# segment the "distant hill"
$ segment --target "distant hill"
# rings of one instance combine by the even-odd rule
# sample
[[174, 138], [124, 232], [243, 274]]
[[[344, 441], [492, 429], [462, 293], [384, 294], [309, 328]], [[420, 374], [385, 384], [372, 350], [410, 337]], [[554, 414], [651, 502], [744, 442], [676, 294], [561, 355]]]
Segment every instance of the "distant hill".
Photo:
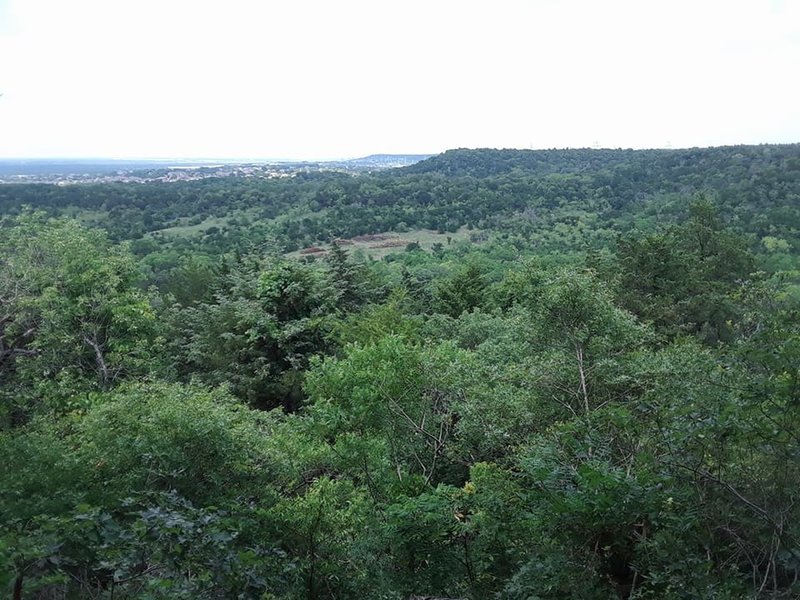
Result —
[[381, 168], [402, 167], [409, 166], [429, 158], [434, 155], [426, 154], [375, 154], [346, 161], [351, 166], [362, 168]]
[[558, 149], [536, 150], [500, 149], [453, 149], [411, 165], [404, 170], [409, 173], [439, 173], [450, 176], [467, 176], [483, 178], [515, 171], [523, 172], [527, 175], [544, 175], [556, 173], [572, 173], [593, 172], [638, 166], [650, 171], [670, 172], [680, 175], [688, 170], [697, 172], [720, 166], [745, 165], [749, 168], [768, 165], [795, 168], [800, 157], [800, 144], [735, 146], [668, 150], [664, 149], [639, 150], [627, 149]]

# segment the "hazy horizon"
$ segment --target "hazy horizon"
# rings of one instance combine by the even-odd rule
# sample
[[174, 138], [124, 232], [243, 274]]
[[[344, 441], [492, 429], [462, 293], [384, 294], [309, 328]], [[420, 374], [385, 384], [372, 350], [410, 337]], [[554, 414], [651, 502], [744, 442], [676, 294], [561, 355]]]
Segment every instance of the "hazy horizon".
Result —
[[524, 150], [537, 151], [560, 150], [636, 151], [661, 150], [683, 150], [746, 146], [765, 146], [798, 145], [800, 141], [780, 142], [739, 143], [704, 146], [662, 147], [644, 147], [640, 148], [624, 147], [596, 147], [592, 146], [524, 148], [499, 147], [469, 147], [447, 148], [439, 152], [376, 152], [371, 154], [358, 156], [310, 157], [280, 157], [192, 156], [156, 156], [152, 157], [140, 156], [0, 156], [0, 162], [25, 161], [47, 162], [52, 161], [75, 162], [101, 161], [114, 162], [195, 162], [211, 163], [216, 162], [224, 163], [271, 162], [289, 163], [296, 162], [340, 162], [357, 160], [374, 156], [435, 156], [451, 150]]
[[361, 156], [331, 157], [274, 157], [200, 156], [68, 156], [0, 156], [0, 161], [107, 161], [111, 162], [120, 161], [166, 162], [173, 161], [227, 162], [269, 161], [280, 162], [330, 162], [356, 160], [373, 156], [431, 156], [439, 153], [413, 152], [405, 153], [383, 152], [377, 152], [372, 154]]

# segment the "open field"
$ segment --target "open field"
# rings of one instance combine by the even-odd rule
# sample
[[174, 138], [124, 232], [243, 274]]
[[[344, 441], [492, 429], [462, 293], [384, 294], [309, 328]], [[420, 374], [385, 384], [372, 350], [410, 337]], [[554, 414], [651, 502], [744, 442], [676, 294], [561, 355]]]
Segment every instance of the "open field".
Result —
[[[415, 242], [419, 244], [422, 249], [430, 251], [437, 242], [445, 247], [449, 244], [460, 241], [468, 241], [482, 233], [476, 229], [470, 230], [463, 226], [458, 231], [451, 233], [439, 233], [433, 230], [422, 229], [403, 232], [391, 231], [377, 234], [357, 236], [347, 239], [341, 239], [334, 242], [340, 244], [350, 252], [360, 251], [374, 259], [380, 259], [389, 254], [405, 250], [408, 245]], [[332, 244], [320, 244], [289, 253], [285, 256], [296, 258], [311, 256], [321, 257], [327, 254]]]

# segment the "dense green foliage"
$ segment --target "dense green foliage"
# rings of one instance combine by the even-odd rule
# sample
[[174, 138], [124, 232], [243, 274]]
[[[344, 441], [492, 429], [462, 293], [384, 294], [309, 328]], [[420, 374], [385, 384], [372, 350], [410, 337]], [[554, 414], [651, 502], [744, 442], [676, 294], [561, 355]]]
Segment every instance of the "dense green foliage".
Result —
[[[800, 594], [800, 298], [797, 285], [800, 250], [800, 146], [763, 146], [684, 151], [452, 151], [405, 169], [357, 176], [329, 173], [266, 181], [231, 178], [184, 185], [0, 186], [0, 591], [11, 598], [321, 598], [680, 599], [793, 598]], [[377, 260], [335, 244], [320, 261], [289, 258], [285, 251], [339, 237], [420, 227], [451, 231], [466, 224], [476, 231], [473, 242], [439, 243], [429, 253], [415, 243]]]
[[612, 243], [619, 233], [639, 229], [649, 230], [686, 216], [687, 202], [698, 193], [708, 193], [737, 232], [748, 235], [747, 243], [762, 248], [777, 268], [795, 266], [800, 244], [800, 145], [765, 145], [683, 150], [580, 150], [516, 151], [454, 150], [405, 168], [355, 176], [336, 172], [299, 173], [291, 179], [223, 178], [176, 183], [71, 185], [0, 185], [0, 213], [15, 214], [26, 204], [54, 215], [76, 216], [86, 224], [104, 228], [113, 241], [131, 240], [134, 255], [147, 256], [146, 265], [157, 272], [176, 267], [187, 254], [215, 256], [223, 252], [271, 248], [282, 252], [337, 238], [394, 230], [432, 229], [450, 233], [462, 226], [498, 232], [513, 239], [520, 247], [564, 253], [587, 247], [597, 249]]

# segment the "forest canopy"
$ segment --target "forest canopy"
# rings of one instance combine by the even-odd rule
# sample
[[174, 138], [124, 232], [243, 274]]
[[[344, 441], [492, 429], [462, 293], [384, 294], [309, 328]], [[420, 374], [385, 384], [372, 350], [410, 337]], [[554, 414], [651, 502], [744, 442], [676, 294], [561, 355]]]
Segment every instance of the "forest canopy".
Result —
[[413, 598], [591, 599], [794, 598], [800, 587], [800, 145], [671, 150], [453, 150], [405, 168], [358, 174], [320, 172], [273, 180], [238, 177], [167, 183], [0, 186], [0, 587], [11, 598]]

